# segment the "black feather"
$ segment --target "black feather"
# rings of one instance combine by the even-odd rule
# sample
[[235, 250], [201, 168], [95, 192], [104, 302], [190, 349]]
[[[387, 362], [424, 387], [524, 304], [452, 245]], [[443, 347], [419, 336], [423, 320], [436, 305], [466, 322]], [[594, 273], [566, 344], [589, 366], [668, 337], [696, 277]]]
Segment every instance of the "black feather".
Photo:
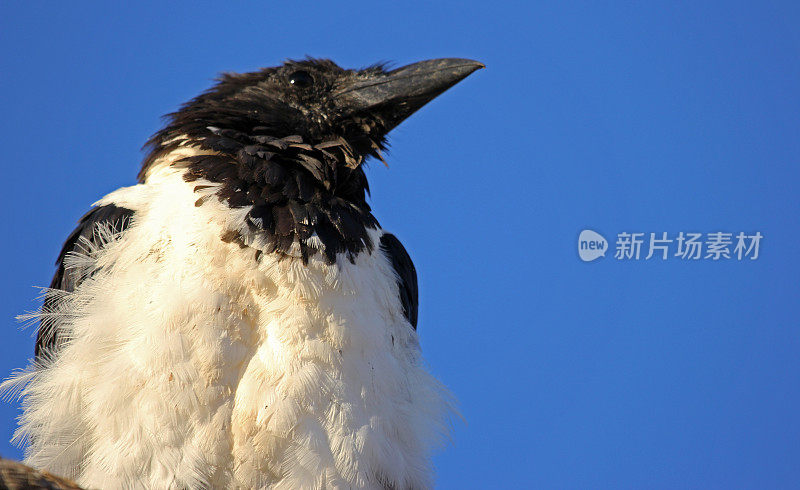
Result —
[[418, 287], [416, 270], [410, 257], [400, 241], [393, 234], [385, 233], [380, 240], [380, 248], [389, 258], [398, 277], [398, 291], [405, 315], [411, 325], [416, 330], [418, 318]]

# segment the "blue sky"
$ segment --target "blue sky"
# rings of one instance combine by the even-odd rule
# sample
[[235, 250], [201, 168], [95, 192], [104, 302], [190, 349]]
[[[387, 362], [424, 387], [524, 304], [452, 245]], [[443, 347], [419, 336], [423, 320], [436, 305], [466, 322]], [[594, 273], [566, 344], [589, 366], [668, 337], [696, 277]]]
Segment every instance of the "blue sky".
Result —
[[[35, 307], [36, 286], [48, 285], [59, 246], [91, 203], [117, 187], [134, 184], [144, 141], [161, 125], [160, 117], [205, 88], [218, 71], [244, 71], [307, 55], [332, 58], [342, 66], [357, 67], [386, 59], [398, 65], [435, 57], [469, 57], [487, 65], [394, 130], [388, 168], [372, 163], [369, 174], [376, 217], [403, 241], [419, 269], [421, 289], [420, 335], [429, 366], [458, 396], [466, 423], [456, 422], [451, 444], [436, 457], [439, 488], [786, 488], [800, 482], [800, 290], [798, 248], [800, 129], [800, 5], [795, 2], [505, 2], [332, 2], [325, 4], [238, 2], [135, 3], [5, 2], [0, 7], [0, 135], [4, 189], [0, 192], [5, 280], [0, 285], [0, 374], [25, 365], [33, 350], [32, 330], [20, 331], [13, 316]], [[589, 264], [578, 259], [577, 236], [587, 227], [604, 235], [612, 247], [619, 232], [759, 232], [763, 235], [758, 260], [616, 260], [611, 253]], [[21, 456], [9, 443], [18, 406], [0, 403], [0, 455]]]

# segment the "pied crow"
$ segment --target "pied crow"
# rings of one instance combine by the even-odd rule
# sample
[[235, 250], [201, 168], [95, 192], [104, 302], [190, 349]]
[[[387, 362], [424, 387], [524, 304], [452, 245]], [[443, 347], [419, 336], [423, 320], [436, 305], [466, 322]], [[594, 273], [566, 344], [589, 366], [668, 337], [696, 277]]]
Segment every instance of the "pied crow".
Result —
[[353, 488], [416, 489], [432, 487], [430, 448], [446, 431], [451, 399], [444, 387], [428, 373], [421, 356], [417, 333], [418, 288], [415, 267], [398, 238], [383, 230], [369, 208], [364, 162], [370, 157], [382, 159], [387, 133], [415, 111], [483, 65], [469, 59], [428, 60], [391, 70], [380, 64], [360, 70], [343, 69], [327, 59], [304, 59], [244, 74], [224, 74], [212, 88], [182, 106], [149, 141], [137, 185], [117, 190], [97, 201], [66, 240], [40, 313], [34, 361], [4, 385], [21, 391], [23, 411], [15, 440], [26, 445], [25, 462], [93, 488]]

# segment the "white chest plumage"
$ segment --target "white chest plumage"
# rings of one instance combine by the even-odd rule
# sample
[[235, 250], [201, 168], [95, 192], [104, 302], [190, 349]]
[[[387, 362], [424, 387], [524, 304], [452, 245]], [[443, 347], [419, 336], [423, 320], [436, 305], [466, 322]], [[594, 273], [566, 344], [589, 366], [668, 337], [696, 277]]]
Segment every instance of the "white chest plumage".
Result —
[[[72, 293], [59, 292], [59, 310], [45, 315], [44, 324], [55, 324], [71, 338], [55, 358], [36, 364], [10, 382], [24, 387], [25, 410], [17, 438], [30, 441], [26, 462], [98, 488], [424, 488], [431, 485], [428, 451], [445, 430], [450, 398], [440, 384], [426, 372], [420, 357], [417, 335], [404, 316], [391, 263], [377, 246], [358, 255], [353, 263], [343, 258], [330, 266], [317, 255], [304, 264], [298, 257], [261, 253], [259, 241], [243, 236], [248, 247], [219, 239], [228, 230], [241, 230], [247, 209], [232, 210], [214, 196], [215, 184], [209, 183], [200, 202], [196, 183], [186, 184], [178, 171], [166, 166], [155, 170], [146, 183], [112, 193], [99, 203], [121, 205], [136, 211], [131, 227], [119, 235], [108, 229], [106, 245], [69, 258], [69, 267], [86, 271], [88, 278]], [[370, 232], [376, 244], [383, 231]]]

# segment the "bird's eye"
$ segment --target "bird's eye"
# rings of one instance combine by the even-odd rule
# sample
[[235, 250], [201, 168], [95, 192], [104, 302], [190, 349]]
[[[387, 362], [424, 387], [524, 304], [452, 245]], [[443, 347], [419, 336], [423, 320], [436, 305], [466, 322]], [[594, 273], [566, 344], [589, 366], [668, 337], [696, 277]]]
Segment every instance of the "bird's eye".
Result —
[[305, 71], [301, 70], [295, 72], [290, 75], [289, 80], [290, 84], [296, 87], [303, 88], [309, 87], [313, 83], [313, 79], [309, 73]]

